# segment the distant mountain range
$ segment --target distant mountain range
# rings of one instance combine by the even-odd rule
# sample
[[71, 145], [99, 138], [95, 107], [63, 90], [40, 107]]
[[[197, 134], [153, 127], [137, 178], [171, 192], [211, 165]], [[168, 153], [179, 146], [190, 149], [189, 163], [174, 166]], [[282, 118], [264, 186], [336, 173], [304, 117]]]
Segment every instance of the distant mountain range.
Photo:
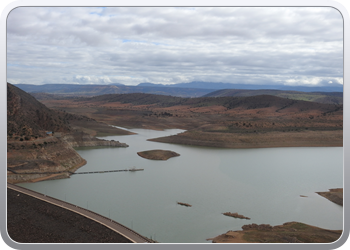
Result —
[[254, 90], [265, 89], [286, 90], [296, 91], [311, 92], [343, 92], [343, 85], [337, 84], [338, 85], [322, 86], [316, 87], [300, 86], [278, 85], [271, 85], [237, 84], [217, 82], [206, 82], [194, 81], [187, 83], [181, 83], [169, 85], [149, 83], [141, 83], [136, 86], [161, 87], [191, 88], [212, 89], [216, 90], [223, 89], [245, 89]]
[[[136, 86], [129, 86], [118, 83], [114, 83], [105, 85], [55, 84], [34, 85], [30, 84], [16, 84], [17, 87], [29, 93], [43, 93], [70, 96], [95, 96], [107, 94], [117, 94], [142, 93], [164, 95], [182, 97], [221, 96], [247, 96], [265, 94], [274, 95], [286, 98], [294, 99], [338, 104], [342, 103], [342, 98], [343, 86], [341, 85], [322, 87], [288, 86], [280, 85], [260, 85], [238, 84], [215, 82], [199, 82], [181, 83], [169, 85], [149, 83], [141, 83]], [[309, 91], [309, 95], [304, 93]], [[328, 92], [337, 92], [331, 94]]]
[[46, 84], [42, 85], [22, 84], [16, 84], [17, 87], [29, 93], [41, 93], [56, 94], [70, 96], [94, 96], [108, 94], [117, 94], [140, 93], [145, 93], [163, 95], [168, 95], [182, 97], [199, 97], [208, 94], [216, 89], [185, 88], [170, 88], [164, 85], [160, 86], [156, 86], [156, 84], [149, 86], [139, 85], [141, 86], [128, 86], [119, 84], [101, 85], [89, 85], [67, 84]]

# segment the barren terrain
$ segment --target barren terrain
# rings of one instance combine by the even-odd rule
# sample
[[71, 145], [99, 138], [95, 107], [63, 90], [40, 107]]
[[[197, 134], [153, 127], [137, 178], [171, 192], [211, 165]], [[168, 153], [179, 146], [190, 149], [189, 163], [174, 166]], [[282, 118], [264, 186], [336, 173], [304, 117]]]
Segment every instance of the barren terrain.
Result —
[[174, 128], [184, 129], [188, 131], [178, 135], [154, 139], [154, 141], [181, 144], [217, 147], [235, 148], [268, 147], [337, 146], [343, 146], [343, 105], [323, 104], [304, 101], [299, 101], [271, 96], [200, 98], [188, 98], [170, 97], [142, 94], [129, 94], [127, 95], [109, 95], [92, 98], [64, 99], [50, 100], [46, 99], [41, 101], [48, 107], [75, 114], [84, 115], [101, 122], [129, 128], [143, 128], [160, 130]]
[[255, 224], [245, 225], [242, 227], [243, 231], [229, 231], [226, 233], [218, 236], [214, 238], [206, 239], [208, 240], [212, 240], [213, 243], [331, 243], [336, 241], [342, 235], [342, 230], [329, 230], [320, 228], [297, 222], [288, 222], [281, 225], [275, 226], [271, 226], [267, 224], [263, 224], [259, 225]]
[[325, 192], [315, 192], [318, 194], [335, 203], [339, 205], [343, 206], [343, 188], [338, 188], [334, 189], [330, 189], [329, 191]]

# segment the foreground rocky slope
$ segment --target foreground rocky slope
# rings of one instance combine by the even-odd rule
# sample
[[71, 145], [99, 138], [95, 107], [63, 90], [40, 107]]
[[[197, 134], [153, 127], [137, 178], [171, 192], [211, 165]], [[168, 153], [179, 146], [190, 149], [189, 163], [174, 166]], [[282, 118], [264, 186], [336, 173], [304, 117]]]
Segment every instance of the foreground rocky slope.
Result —
[[132, 243], [128, 239], [108, 228], [96, 222], [78, 214], [51, 204], [13, 190], [9, 189], [7, 191], [8, 210], [7, 217], [7, 228], [9, 237], [13, 240], [20, 243]]

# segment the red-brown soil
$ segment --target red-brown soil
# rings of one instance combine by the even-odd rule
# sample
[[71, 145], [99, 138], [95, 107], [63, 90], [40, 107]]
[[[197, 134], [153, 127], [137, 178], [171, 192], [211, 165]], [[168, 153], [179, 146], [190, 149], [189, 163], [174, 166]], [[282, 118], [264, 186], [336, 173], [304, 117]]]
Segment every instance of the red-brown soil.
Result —
[[98, 121], [113, 125], [132, 128], [165, 129], [174, 128], [185, 129], [187, 132], [174, 136], [154, 140], [160, 142], [217, 147], [239, 148], [256, 147], [284, 147], [307, 146], [343, 146], [343, 105], [325, 104], [292, 100], [270, 96], [258, 96], [242, 98], [226, 97], [226, 99], [204, 98], [181, 99], [177, 98], [171, 99], [168, 103], [166, 98], [161, 97], [161, 101], [166, 103], [152, 101], [158, 99], [156, 95], [151, 96], [140, 94], [136, 96], [132, 95], [115, 96], [111, 95], [87, 99], [41, 100], [46, 106], [56, 109], [61, 109], [74, 114], [85, 115]]

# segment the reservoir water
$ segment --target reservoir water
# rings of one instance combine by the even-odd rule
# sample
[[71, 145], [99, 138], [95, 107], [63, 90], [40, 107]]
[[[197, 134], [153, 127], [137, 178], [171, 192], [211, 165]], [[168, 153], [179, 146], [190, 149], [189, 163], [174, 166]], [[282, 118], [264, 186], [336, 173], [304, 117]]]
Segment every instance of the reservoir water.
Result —
[[[343, 147], [241, 149], [224, 149], [188, 146], [153, 142], [146, 139], [179, 133], [183, 131], [175, 129], [163, 131], [132, 129], [135, 135], [103, 137], [106, 139], [128, 143], [129, 148], [78, 148], [78, 152], [88, 163], [76, 172], [124, 169], [133, 167], [145, 169], [144, 171], [73, 175], [68, 179], [19, 184], [19, 185], [77, 205], [99, 213], [121, 223], [143, 235], [163, 243], [199, 243], [212, 242], [205, 240], [231, 230], [240, 230], [243, 225], [252, 223], [261, 224], [280, 225], [286, 222], [296, 221], [328, 229], [343, 229], [343, 208], [314, 193], [332, 188], [343, 187]], [[181, 155], [165, 161], [148, 160], [138, 156], [137, 152], [154, 149], [173, 150]], [[252, 219], [250, 220], [239, 219], [223, 216], [223, 212], [236, 212]], [[192, 207], [185, 207], [177, 204], [177, 202], [191, 203]]]

